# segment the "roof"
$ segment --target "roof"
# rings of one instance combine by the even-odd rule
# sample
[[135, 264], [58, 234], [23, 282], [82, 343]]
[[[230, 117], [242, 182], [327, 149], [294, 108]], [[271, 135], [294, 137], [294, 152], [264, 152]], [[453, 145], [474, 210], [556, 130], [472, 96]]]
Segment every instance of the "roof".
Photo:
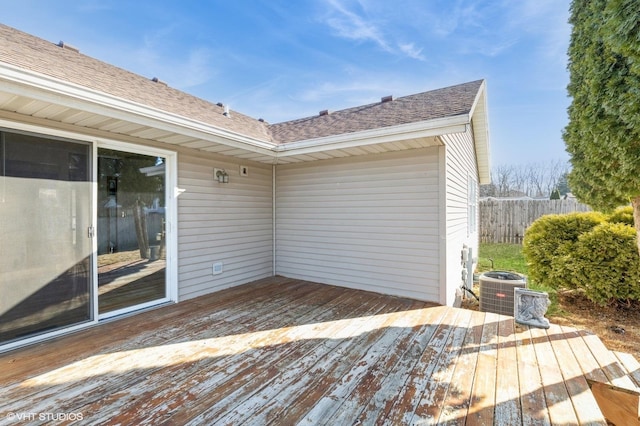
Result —
[[[157, 141], [269, 163], [304, 161], [430, 146], [443, 143], [435, 138], [441, 134], [464, 132], [472, 124], [482, 181], [488, 180], [488, 131], [485, 82], [480, 80], [394, 99], [384, 97], [380, 102], [271, 125], [236, 111], [226, 114], [224, 105], [211, 103], [171, 87], [153, 78], [147, 78], [87, 56], [61, 43], [55, 44], [7, 26], [0, 24], [0, 109], [72, 126], [80, 126], [98, 131], [152, 139]], [[369, 145], [369, 149], [356, 149]]]
[[75, 50], [62, 48], [58, 45], [4, 25], [0, 24], [0, 61], [71, 83], [161, 110], [188, 117], [213, 126], [219, 127], [265, 141], [271, 141], [266, 123], [234, 111], [228, 116], [224, 116], [224, 107], [193, 96], [162, 83], [154, 81], [152, 77], [147, 78], [87, 56]]
[[270, 130], [274, 140], [284, 143], [317, 138], [418, 122], [456, 116], [470, 113], [483, 80], [471, 82], [412, 95], [387, 101], [383, 98], [380, 102], [319, 115], [271, 125]]

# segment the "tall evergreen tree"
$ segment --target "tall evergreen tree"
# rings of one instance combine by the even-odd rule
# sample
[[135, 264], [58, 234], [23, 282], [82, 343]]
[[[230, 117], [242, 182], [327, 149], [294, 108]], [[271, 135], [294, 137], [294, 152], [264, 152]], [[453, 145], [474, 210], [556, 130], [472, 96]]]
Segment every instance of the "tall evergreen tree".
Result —
[[[636, 231], [640, 236], [640, 7], [637, 0], [572, 0], [570, 22], [573, 26], [569, 51], [569, 65], [570, 79], [568, 90], [572, 100], [569, 110], [569, 123], [564, 132], [564, 138], [573, 168], [568, 178], [571, 189], [578, 199], [598, 209], [608, 210], [620, 205], [631, 202], [633, 206]], [[640, 252], [640, 237], [637, 244]]]

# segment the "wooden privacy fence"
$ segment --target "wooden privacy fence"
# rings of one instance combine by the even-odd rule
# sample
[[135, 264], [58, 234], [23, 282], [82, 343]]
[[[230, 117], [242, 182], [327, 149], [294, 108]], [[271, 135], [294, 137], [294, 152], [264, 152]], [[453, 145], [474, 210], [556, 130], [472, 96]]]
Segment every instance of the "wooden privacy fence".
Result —
[[591, 211], [590, 207], [575, 200], [546, 200], [524, 199], [499, 199], [491, 198], [479, 201], [480, 229], [480, 241], [484, 243], [521, 243], [525, 232], [529, 225], [541, 216], [549, 214], [561, 214], [579, 211]]

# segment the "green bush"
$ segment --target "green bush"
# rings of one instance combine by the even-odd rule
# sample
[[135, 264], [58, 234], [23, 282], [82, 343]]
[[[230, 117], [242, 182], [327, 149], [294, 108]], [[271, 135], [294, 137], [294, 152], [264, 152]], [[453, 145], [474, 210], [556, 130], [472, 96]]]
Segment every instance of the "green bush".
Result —
[[573, 282], [567, 271], [568, 263], [575, 244], [579, 237], [604, 221], [606, 217], [602, 213], [592, 212], [574, 213], [560, 215], [547, 215], [538, 219], [526, 230], [523, 242], [523, 252], [527, 260], [529, 272], [529, 277], [540, 285], [555, 288], [572, 288]]
[[621, 223], [626, 224], [630, 226], [634, 226], [633, 209], [631, 206], [618, 207], [613, 213], [612, 213], [607, 217], [607, 221], [613, 223]]
[[581, 235], [577, 243], [571, 261], [571, 270], [574, 284], [584, 290], [587, 297], [594, 302], [602, 305], [616, 301], [625, 300], [640, 300], [640, 259], [636, 242], [636, 233], [634, 228], [623, 223], [602, 223], [591, 230]]

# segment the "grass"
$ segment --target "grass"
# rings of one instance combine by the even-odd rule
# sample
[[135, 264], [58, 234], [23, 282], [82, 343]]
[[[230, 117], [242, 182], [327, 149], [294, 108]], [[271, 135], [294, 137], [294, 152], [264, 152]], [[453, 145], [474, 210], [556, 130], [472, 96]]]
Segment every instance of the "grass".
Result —
[[[480, 243], [477, 270], [478, 273], [493, 270], [498, 270], [516, 272], [526, 276], [528, 273], [528, 267], [522, 249], [522, 245], [516, 244]], [[557, 290], [539, 285], [533, 281], [528, 280], [527, 284], [530, 289], [548, 293], [551, 303], [546, 314], [551, 315], [562, 315], [563, 312], [558, 302]]]
[[492, 270], [498, 270], [516, 272], [525, 275], [529, 274], [526, 261], [522, 252], [522, 246], [518, 244], [504, 244], [480, 243], [479, 254], [477, 269], [479, 273]]

